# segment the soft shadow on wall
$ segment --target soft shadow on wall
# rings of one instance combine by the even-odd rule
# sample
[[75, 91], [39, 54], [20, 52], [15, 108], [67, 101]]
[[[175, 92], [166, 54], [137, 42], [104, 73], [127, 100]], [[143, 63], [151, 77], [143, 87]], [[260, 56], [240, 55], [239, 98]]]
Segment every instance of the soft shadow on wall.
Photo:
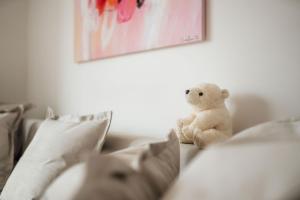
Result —
[[233, 128], [234, 134], [240, 132], [240, 131], [255, 125], [271, 120], [271, 115], [269, 106], [267, 102], [262, 98], [256, 95], [252, 94], [239, 94], [241, 95], [236, 95], [231, 97], [231, 104], [233, 104], [233, 110], [232, 114], [233, 122]]

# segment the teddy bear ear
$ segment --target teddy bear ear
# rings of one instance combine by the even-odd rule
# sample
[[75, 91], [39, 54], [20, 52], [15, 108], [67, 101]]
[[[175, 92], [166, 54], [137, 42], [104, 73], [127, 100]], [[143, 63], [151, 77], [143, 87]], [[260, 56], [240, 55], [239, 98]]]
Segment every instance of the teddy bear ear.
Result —
[[229, 97], [229, 91], [226, 89], [224, 89], [220, 92], [222, 92], [222, 97], [225, 99]]

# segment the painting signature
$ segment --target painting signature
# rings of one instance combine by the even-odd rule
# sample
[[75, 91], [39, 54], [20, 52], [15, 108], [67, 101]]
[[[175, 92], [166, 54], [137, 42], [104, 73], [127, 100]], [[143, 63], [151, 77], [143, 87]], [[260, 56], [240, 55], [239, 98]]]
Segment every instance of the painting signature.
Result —
[[183, 37], [182, 36], [182, 41], [185, 42], [190, 42], [198, 40], [200, 40], [200, 37], [197, 35], [191, 36], [193, 35], [188, 35]]

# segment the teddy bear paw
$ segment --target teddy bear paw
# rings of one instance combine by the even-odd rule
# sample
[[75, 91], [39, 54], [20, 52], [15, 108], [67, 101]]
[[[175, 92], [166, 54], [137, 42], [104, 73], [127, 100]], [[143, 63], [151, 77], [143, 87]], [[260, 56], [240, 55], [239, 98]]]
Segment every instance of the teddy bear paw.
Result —
[[192, 138], [189, 138], [182, 134], [179, 136], [179, 138], [180, 142], [186, 144], [193, 144], [194, 143]]
[[198, 134], [194, 134], [193, 140], [194, 144], [198, 146], [199, 149], [200, 147], [200, 149], [205, 147], [205, 143], [201, 137], [200, 138]]
[[183, 122], [184, 121], [180, 119], [178, 120], [177, 121], [177, 126], [178, 128], [182, 128], [184, 124]]
[[193, 144], [193, 139], [192, 137], [188, 137], [183, 133], [182, 129], [177, 127], [175, 130], [176, 134], [178, 137], [180, 142], [186, 144]]
[[185, 136], [190, 137], [194, 136], [193, 135], [193, 134], [192, 130], [188, 127], [184, 127], [183, 129], [182, 127], [182, 132]]

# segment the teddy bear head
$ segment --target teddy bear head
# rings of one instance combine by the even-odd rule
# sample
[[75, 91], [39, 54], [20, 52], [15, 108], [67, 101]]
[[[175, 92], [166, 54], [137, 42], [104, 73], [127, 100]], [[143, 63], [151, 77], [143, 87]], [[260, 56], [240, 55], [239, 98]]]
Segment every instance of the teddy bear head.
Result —
[[201, 111], [216, 108], [222, 106], [224, 106], [224, 100], [229, 97], [229, 92], [225, 89], [221, 89], [216, 85], [214, 84], [205, 83], [198, 85], [195, 87], [188, 89], [185, 91], [186, 97], [187, 102], [193, 106], [196, 109]]

